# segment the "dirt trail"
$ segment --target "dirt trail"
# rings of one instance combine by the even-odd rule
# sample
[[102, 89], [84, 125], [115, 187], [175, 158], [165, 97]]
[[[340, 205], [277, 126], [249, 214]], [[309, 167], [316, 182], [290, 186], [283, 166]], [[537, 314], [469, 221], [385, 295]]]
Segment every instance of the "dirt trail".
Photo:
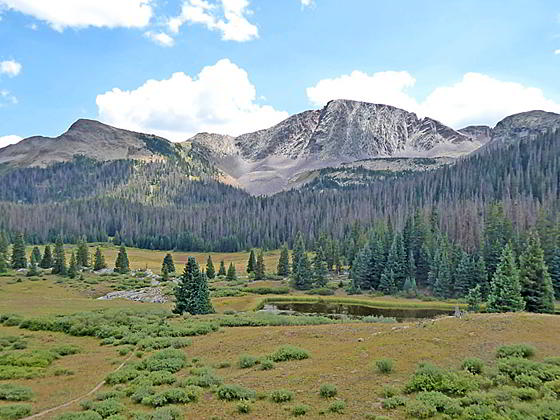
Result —
[[[58, 410], [64, 408], [68, 407], [93, 394], [99, 390], [105, 383], [105, 379], [99, 383], [91, 390], [85, 394], [82, 395], [72, 400], [52, 408], [50, 408], [22, 419], [20, 420], [25, 420], [38, 418]], [[119, 371], [131, 358], [135, 352], [131, 352], [131, 353], [113, 372]]]

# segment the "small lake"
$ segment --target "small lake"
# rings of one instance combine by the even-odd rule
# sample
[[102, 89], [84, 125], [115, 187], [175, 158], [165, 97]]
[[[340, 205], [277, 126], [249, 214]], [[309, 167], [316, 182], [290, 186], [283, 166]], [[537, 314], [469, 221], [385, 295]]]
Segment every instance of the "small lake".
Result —
[[364, 305], [321, 302], [269, 302], [263, 306], [262, 311], [290, 315], [319, 315], [334, 318], [354, 318], [356, 319], [367, 316], [379, 316], [395, 318], [399, 322], [413, 321], [419, 319], [428, 319], [443, 315], [453, 315], [454, 310], [448, 310], [424, 308], [388, 308], [372, 307]]

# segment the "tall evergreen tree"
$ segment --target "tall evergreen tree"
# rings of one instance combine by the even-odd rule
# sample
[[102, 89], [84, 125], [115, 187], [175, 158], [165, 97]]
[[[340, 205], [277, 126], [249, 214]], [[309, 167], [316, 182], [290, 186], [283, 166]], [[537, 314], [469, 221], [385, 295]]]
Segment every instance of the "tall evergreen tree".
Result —
[[162, 272], [163, 270], [164, 265], [167, 269], [168, 274], [170, 273], [174, 273], [176, 270], [174, 263], [172, 254], [171, 253], [167, 253], [163, 260], [162, 265]]
[[30, 263], [38, 265], [41, 261], [41, 253], [38, 247], [36, 246], [35, 246], [32, 251], [30, 259]]
[[292, 275], [293, 279], [294, 287], [299, 290], [306, 290], [312, 288], [312, 280], [313, 274], [311, 264], [307, 253], [305, 251], [302, 256], [297, 260], [297, 265], [293, 271]]
[[9, 243], [4, 233], [5, 232], [0, 232], [0, 254], [4, 254], [4, 257], [7, 258], [8, 254]]
[[483, 299], [487, 298], [490, 292], [490, 283], [488, 278], [488, 274], [486, 269], [484, 257], [481, 255], [475, 260], [473, 268], [473, 285], [480, 285], [481, 289], [480, 291]]
[[454, 293], [455, 297], [464, 297], [475, 285], [474, 277], [475, 271], [474, 263], [472, 259], [466, 252], [462, 252], [461, 258], [455, 271]]
[[11, 257], [12, 268], [15, 269], [27, 268], [27, 260], [25, 250], [25, 244], [24, 237], [23, 233], [18, 233], [13, 244], [12, 249], [12, 259]]
[[305, 245], [302, 232], [298, 232], [295, 239], [295, 243], [294, 248], [292, 254], [292, 275], [294, 275], [299, 264], [299, 260], [302, 258], [305, 253]]
[[66, 264], [65, 253], [63, 243], [62, 234], [57, 239], [55, 245], [54, 259], [52, 269], [52, 274], [65, 275], [67, 274], [67, 269]]
[[27, 277], [34, 277], [40, 275], [37, 264], [33, 262], [30, 267], [26, 274]]
[[176, 305], [172, 312], [179, 314], [188, 313], [193, 314], [206, 314], [214, 312], [210, 298], [206, 275], [202, 273], [194, 257], [189, 257], [178, 286], [175, 290]]
[[103, 255], [100, 248], [99, 245], [96, 249], [94, 260], [94, 268], [93, 266], [94, 271], [98, 271], [108, 267], [107, 266]]
[[129, 262], [126, 249], [124, 245], [121, 245], [119, 249], [119, 250], [115, 264], [115, 268], [114, 271], [121, 274], [125, 274], [129, 272], [130, 271]]
[[483, 248], [486, 270], [491, 279], [499, 263], [504, 246], [513, 238], [511, 222], [507, 220], [504, 214], [503, 204], [494, 204], [489, 206], [486, 215], [484, 223], [484, 238]]
[[290, 271], [289, 252], [288, 248], [286, 244], [285, 243], [282, 247], [279, 260], [277, 269], [277, 273], [279, 276], [283, 276], [285, 277], [290, 275]]
[[468, 305], [468, 310], [474, 312], [479, 312], [482, 300], [481, 287], [478, 283], [476, 286], [469, 290], [466, 296], [466, 301]]
[[77, 276], [78, 268], [76, 254], [72, 251], [70, 260], [67, 273], [70, 278], [73, 279]]
[[519, 279], [519, 274], [511, 247], [508, 243], [504, 248], [498, 265], [492, 279], [487, 304], [487, 312], [513, 312], [522, 311], [525, 307], [525, 303], [521, 294], [521, 287]]
[[549, 270], [555, 293], [556, 300], [560, 300], [560, 247], [557, 247], [553, 256], [550, 263]]
[[218, 276], [226, 276], [226, 270], [224, 260], [221, 260], [220, 263], [219, 271], [218, 272]]
[[313, 279], [315, 287], [321, 288], [327, 286], [327, 281], [328, 269], [325, 257], [322, 248], [319, 248], [316, 253], [313, 262]]
[[206, 267], [206, 274], [209, 279], [214, 279], [216, 276], [216, 274], [211, 255], [209, 255], [207, 260]]
[[43, 256], [39, 264], [40, 268], [46, 269], [51, 268], [53, 265], [53, 258], [51, 249], [50, 245], [46, 245], [43, 254]]
[[251, 273], [255, 271], [256, 265], [256, 261], [255, 254], [253, 249], [251, 249], [247, 265], [247, 270], [246, 268], [247, 273]]
[[237, 280], [237, 277], [235, 265], [233, 263], [231, 261], [227, 271], [226, 280], [230, 281], [234, 281]]
[[7, 272], [8, 265], [6, 259], [6, 258], [4, 253], [0, 252], [0, 273], [4, 273]]
[[544, 260], [544, 252], [540, 244], [540, 240], [536, 232], [532, 231], [530, 234], [524, 251], [520, 257], [520, 264], [521, 268], [520, 275], [520, 280], [522, 291], [522, 295], [525, 302], [525, 310], [531, 312], [550, 313], [554, 313], [554, 292], [553, 285]]
[[392, 270], [384, 272], [381, 277], [379, 288], [384, 294], [391, 295], [397, 293], [397, 287], [394, 274]]
[[264, 261], [264, 254], [262, 250], [258, 254], [254, 271], [255, 276], [255, 280], [264, 280], [265, 278], [265, 273], [266, 269]]
[[76, 257], [77, 266], [82, 267], [89, 267], [90, 263], [88, 246], [86, 242], [85, 238], [81, 238], [78, 242], [77, 248]]
[[374, 260], [373, 260], [370, 246], [366, 245], [358, 252], [352, 265], [351, 273], [352, 279], [355, 284], [357, 290], [368, 290], [372, 288], [373, 266]]
[[385, 272], [392, 271], [397, 289], [402, 290], [407, 274], [407, 269], [406, 258], [404, 252], [404, 248], [401, 233], [395, 233], [393, 240], [387, 259], [385, 266]]

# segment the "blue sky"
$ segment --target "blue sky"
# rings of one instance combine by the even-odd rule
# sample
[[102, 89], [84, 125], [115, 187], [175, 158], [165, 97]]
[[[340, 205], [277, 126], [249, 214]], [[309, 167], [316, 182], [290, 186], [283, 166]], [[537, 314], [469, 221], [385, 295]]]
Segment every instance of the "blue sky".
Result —
[[119, 127], [161, 134], [173, 140], [183, 140], [200, 130], [236, 134], [267, 127], [294, 113], [321, 106], [331, 99], [343, 98], [389, 103], [442, 121], [458, 129], [467, 124], [492, 124], [512, 113], [536, 108], [560, 112], [560, 5], [557, 1], [531, 0], [413, 0], [387, 1], [365, 0], [121, 0], [0, 0], [0, 147], [20, 138], [38, 134], [56, 136], [78, 118], [95, 118]]

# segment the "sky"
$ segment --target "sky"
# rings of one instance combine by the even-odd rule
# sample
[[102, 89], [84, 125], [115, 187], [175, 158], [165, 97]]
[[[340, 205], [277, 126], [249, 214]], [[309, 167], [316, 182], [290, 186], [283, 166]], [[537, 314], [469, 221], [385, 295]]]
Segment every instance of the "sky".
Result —
[[560, 113], [560, 3], [554, 0], [129, 0], [0, 0], [0, 148], [33, 135], [58, 136], [79, 118], [96, 119], [116, 127], [157, 134], [174, 141], [183, 141], [200, 131], [236, 135], [272, 126], [294, 113], [323, 106], [331, 99], [350, 99], [389, 104], [436, 119], [456, 129], [473, 124], [495, 125], [499, 120], [514, 113], [537, 109]]

